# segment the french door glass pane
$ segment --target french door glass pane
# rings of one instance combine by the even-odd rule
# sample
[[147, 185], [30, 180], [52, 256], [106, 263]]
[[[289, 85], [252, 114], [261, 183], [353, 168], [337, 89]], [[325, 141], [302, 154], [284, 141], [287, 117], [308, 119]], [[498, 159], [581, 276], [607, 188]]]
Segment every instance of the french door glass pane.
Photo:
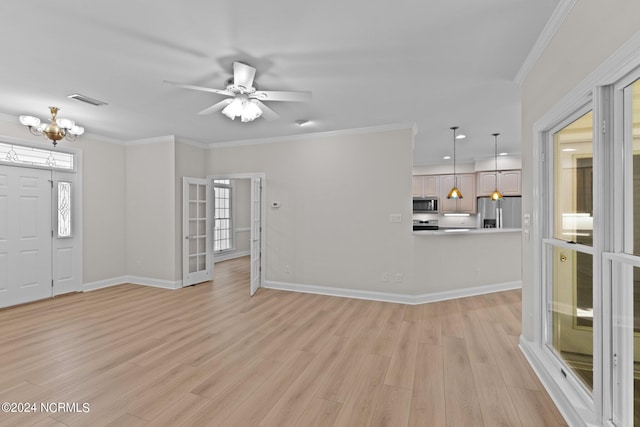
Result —
[[592, 255], [555, 246], [552, 251], [552, 295], [553, 301], [551, 318], [552, 344], [557, 353], [575, 373], [589, 390], [593, 390], [593, 331], [592, 327], [593, 317], [592, 291], [593, 283], [593, 259]]
[[554, 237], [561, 240], [574, 242], [592, 246], [593, 216], [593, 123], [592, 112], [589, 112], [554, 134], [553, 144], [554, 158]]

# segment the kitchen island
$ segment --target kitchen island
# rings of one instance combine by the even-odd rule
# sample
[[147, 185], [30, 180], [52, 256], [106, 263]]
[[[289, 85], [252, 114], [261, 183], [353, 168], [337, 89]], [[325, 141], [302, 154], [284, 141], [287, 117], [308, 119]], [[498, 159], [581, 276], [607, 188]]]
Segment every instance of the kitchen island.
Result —
[[444, 299], [517, 288], [521, 287], [521, 248], [523, 235], [521, 229], [498, 229], [494, 228], [484, 229], [459, 229], [454, 231], [438, 230], [413, 231], [413, 245], [414, 259], [413, 272], [418, 282], [422, 281], [432, 294], [431, 298], [440, 296]]
[[479, 234], [484, 235], [504, 233], [521, 233], [523, 229], [517, 228], [443, 228], [436, 230], [414, 230], [412, 235], [419, 236], [434, 236], [457, 235]]

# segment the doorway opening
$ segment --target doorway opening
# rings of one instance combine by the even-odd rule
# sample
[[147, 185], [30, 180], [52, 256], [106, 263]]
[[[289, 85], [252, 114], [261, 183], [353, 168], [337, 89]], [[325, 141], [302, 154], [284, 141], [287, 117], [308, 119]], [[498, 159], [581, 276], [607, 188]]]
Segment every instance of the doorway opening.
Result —
[[264, 268], [264, 238], [262, 225], [265, 213], [263, 190], [265, 175], [261, 173], [251, 173], [247, 174], [232, 174], [211, 176], [213, 191], [212, 197], [213, 203], [211, 211], [213, 230], [213, 263], [226, 262], [224, 271], [231, 270], [243, 277], [241, 270], [245, 270], [249, 280], [249, 287], [250, 295], [254, 295], [261, 286], [264, 280], [263, 274]]

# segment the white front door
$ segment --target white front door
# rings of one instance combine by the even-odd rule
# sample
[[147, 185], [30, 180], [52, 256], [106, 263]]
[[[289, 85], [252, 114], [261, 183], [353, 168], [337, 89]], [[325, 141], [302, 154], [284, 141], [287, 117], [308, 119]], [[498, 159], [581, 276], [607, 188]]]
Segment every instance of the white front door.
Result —
[[250, 277], [250, 295], [253, 296], [261, 285], [261, 244], [262, 222], [262, 185], [262, 181], [260, 177], [251, 177], [251, 230], [250, 261], [251, 268]]
[[52, 262], [51, 185], [51, 171], [8, 166], [0, 166], [0, 308], [46, 298], [52, 296]]
[[211, 222], [209, 213], [210, 209], [211, 191], [210, 180], [204, 179], [183, 177], [183, 287], [211, 280], [213, 276], [213, 264], [211, 242]]

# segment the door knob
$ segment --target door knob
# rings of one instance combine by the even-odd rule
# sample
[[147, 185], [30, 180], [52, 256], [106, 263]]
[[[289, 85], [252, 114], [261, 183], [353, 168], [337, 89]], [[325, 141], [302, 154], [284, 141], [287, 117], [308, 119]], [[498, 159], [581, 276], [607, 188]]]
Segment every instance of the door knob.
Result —
[[565, 254], [561, 254], [560, 257], [560, 261], [562, 262], [566, 262], [567, 260], [567, 256]]

